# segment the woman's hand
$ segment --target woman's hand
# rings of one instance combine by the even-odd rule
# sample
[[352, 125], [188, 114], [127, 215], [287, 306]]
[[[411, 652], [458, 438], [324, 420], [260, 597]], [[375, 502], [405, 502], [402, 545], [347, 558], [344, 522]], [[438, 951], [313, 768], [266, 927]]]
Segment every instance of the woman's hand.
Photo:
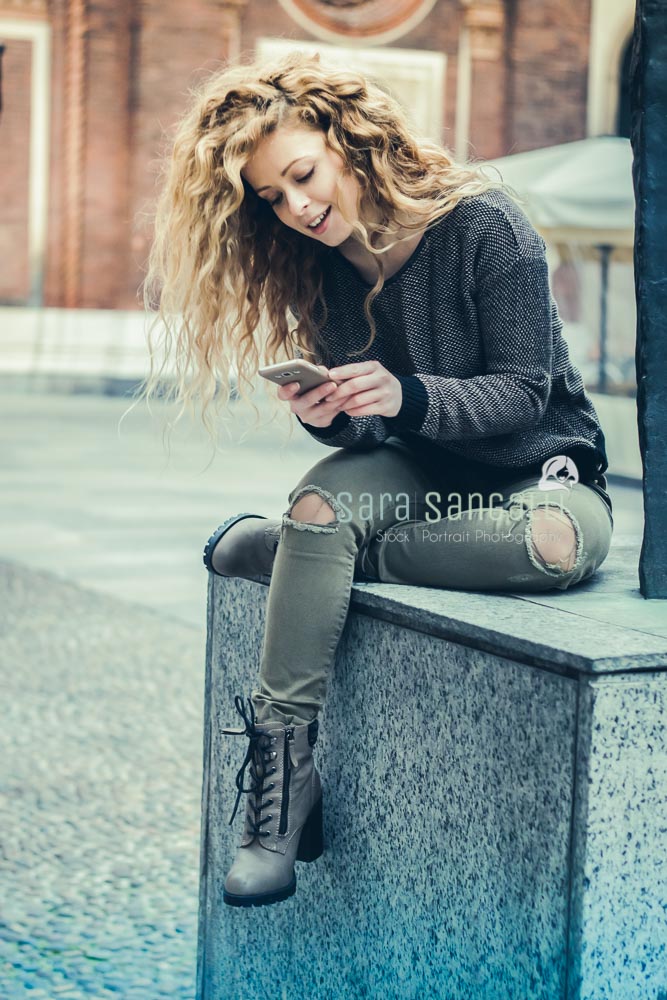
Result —
[[[295, 382], [277, 388], [278, 398], [289, 402], [291, 411], [297, 415], [303, 422], [316, 427], [326, 427], [330, 425], [335, 417], [343, 409], [340, 403], [330, 403], [330, 397], [338, 387], [334, 382], [326, 383], [309, 390], [301, 395], [298, 395], [300, 387], [299, 383]], [[324, 373], [329, 374], [325, 366], [320, 365], [316, 366]]]
[[341, 383], [335, 391], [331, 393], [327, 400], [328, 405], [340, 405], [341, 410], [351, 416], [375, 415], [395, 417], [402, 407], [402, 389], [400, 381], [377, 360], [340, 366], [331, 369], [329, 375], [337, 382]]

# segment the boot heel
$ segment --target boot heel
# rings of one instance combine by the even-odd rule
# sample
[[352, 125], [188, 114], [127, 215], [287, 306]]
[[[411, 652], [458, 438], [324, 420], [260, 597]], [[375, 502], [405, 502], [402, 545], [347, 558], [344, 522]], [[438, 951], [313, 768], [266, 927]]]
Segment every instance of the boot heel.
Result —
[[323, 854], [323, 829], [322, 798], [321, 796], [311, 811], [301, 831], [296, 860], [307, 862], [313, 862]]

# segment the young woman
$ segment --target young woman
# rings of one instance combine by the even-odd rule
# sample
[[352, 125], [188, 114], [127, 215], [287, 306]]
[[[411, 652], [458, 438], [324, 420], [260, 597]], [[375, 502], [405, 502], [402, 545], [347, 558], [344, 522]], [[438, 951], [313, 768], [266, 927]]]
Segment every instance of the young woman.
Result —
[[[208, 570], [227, 576], [271, 575], [258, 684], [247, 703], [235, 702], [249, 746], [237, 779], [236, 811], [242, 791], [248, 793], [243, 838], [224, 885], [226, 903], [258, 906], [287, 898], [295, 889], [294, 860], [312, 861], [322, 853], [321, 782], [312, 757], [326, 684], [346, 617], [353, 578], [448, 588], [513, 592], [571, 588], [594, 573], [609, 552], [612, 529], [604, 438], [593, 405], [570, 358], [550, 289], [543, 241], [502, 186], [471, 166], [457, 165], [440, 146], [415, 138], [398, 104], [366, 78], [297, 53], [275, 64], [230, 67], [206, 81], [179, 128], [159, 206], [146, 295], [149, 304], [158, 300], [167, 334], [162, 358], [176, 365], [175, 392], [186, 405], [198, 396], [205, 412], [216, 393], [227, 401], [230, 366], [235, 365], [242, 396], [261, 364], [300, 357], [317, 363], [330, 380], [299, 395], [297, 383], [276, 390], [309, 434], [334, 449], [295, 484], [281, 522], [246, 513], [229, 518], [209, 539], [203, 555]], [[146, 392], [150, 396], [161, 375], [153, 371]], [[242, 785], [249, 764], [250, 788]]]

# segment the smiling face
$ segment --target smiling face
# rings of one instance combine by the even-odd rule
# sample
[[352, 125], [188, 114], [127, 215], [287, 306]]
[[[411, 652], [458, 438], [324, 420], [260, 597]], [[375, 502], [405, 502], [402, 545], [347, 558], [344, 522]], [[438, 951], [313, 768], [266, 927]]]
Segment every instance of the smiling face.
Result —
[[[332, 247], [337, 247], [350, 238], [352, 227], [340, 213], [341, 201], [348, 218], [357, 220], [356, 201], [359, 186], [354, 176], [344, 173], [344, 161], [326, 145], [324, 132], [318, 129], [282, 126], [262, 140], [241, 173], [260, 198], [266, 200], [282, 223], [299, 232]], [[337, 189], [338, 178], [342, 178], [340, 195]]]

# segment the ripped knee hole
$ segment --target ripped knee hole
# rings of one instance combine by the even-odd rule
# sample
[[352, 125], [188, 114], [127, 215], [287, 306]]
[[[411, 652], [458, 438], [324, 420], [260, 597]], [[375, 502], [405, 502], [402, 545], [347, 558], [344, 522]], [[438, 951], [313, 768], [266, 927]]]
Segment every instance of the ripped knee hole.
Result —
[[554, 510], [547, 507], [534, 509], [531, 520], [530, 543], [535, 557], [543, 564], [541, 568], [565, 572], [569, 572], [576, 567], [581, 547], [581, 541], [578, 525], [573, 517], [561, 510]]
[[339, 525], [337, 515], [340, 511], [340, 505], [334, 496], [327, 491], [315, 486], [306, 486], [296, 494], [288, 511], [283, 517], [283, 523], [288, 524], [300, 530], [307, 530], [329, 532], [337, 532]]

